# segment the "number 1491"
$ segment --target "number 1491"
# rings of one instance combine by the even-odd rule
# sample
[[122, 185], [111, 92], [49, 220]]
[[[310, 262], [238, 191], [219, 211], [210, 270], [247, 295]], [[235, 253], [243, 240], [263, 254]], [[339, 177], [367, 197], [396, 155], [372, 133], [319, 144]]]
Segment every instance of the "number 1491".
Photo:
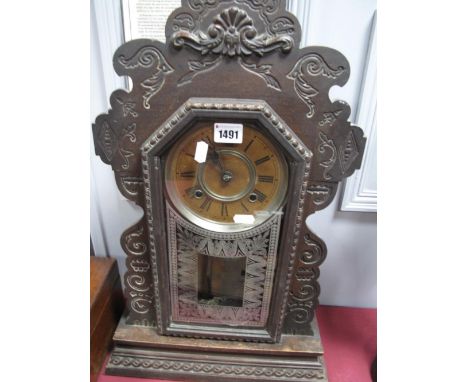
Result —
[[214, 123], [214, 141], [217, 143], [235, 143], [239, 144], [242, 143], [243, 133], [243, 126], [244, 125], [240, 124], [218, 123]]

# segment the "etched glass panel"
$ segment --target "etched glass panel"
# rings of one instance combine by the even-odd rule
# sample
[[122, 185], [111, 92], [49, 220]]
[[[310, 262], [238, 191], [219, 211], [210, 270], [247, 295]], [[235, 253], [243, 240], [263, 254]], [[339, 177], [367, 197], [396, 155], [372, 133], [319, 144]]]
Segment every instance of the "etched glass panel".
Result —
[[243, 326], [248, 327], [265, 327], [268, 317], [273, 283], [281, 215], [275, 215], [264, 223], [249, 231], [234, 233], [217, 233], [203, 229], [185, 220], [167, 203], [169, 223], [170, 280], [172, 320], [176, 322]]

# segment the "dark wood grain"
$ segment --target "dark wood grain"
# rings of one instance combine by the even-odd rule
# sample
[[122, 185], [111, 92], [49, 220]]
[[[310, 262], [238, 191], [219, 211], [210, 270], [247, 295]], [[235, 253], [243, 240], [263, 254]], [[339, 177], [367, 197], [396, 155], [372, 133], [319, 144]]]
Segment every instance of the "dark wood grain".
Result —
[[123, 310], [123, 299], [120, 280], [116, 260], [111, 258], [96, 257], [94, 256], [90, 258], [90, 351], [91, 359], [90, 363], [91, 371], [91, 381], [96, 381], [97, 377], [107, 353], [110, 349], [112, 336]]

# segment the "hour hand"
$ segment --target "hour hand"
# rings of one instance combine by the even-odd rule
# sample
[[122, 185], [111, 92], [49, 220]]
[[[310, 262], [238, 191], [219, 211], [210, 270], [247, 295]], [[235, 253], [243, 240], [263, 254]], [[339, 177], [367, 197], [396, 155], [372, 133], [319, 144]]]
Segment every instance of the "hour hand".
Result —
[[210, 149], [208, 153], [208, 158], [212, 160], [214, 164], [216, 164], [220, 169], [223, 174], [225, 171], [219, 154], [214, 147], [210, 145]]

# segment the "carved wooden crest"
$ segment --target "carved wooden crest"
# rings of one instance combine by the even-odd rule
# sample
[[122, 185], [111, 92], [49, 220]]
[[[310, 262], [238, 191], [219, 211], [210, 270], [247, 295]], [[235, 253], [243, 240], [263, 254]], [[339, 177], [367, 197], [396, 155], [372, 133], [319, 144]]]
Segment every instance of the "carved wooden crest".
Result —
[[170, 303], [161, 293], [161, 287], [167, 280], [159, 265], [158, 241], [166, 232], [154, 218], [147, 184], [152, 163], [145, 160], [146, 153], [160, 140], [178, 130], [179, 122], [189, 113], [189, 109], [213, 112], [224, 108], [246, 113], [259, 112], [303, 160], [305, 178], [299, 178], [294, 201], [297, 205], [296, 220], [292, 226], [291, 245], [287, 253], [282, 253], [278, 264], [285, 269], [284, 282], [276, 297], [280, 301], [275, 333], [308, 334], [320, 290], [318, 282], [319, 267], [326, 255], [326, 245], [305, 226], [305, 217], [329, 205], [335, 196], [339, 181], [351, 175], [361, 164], [365, 143], [362, 130], [348, 122], [351, 107], [343, 101], [330, 102], [329, 91], [333, 85], [345, 86], [350, 74], [349, 64], [341, 53], [330, 48], [313, 46], [300, 49], [301, 29], [296, 18], [285, 9], [285, 0], [182, 0], [182, 7], [173, 12], [166, 24], [166, 43], [147, 39], [133, 40], [122, 45], [114, 54], [114, 68], [118, 74], [132, 78], [132, 91], [116, 90], [110, 97], [111, 110], [97, 117], [93, 127], [96, 154], [114, 170], [117, 184], [122, 194], [143, 208], [145, 214], [141, 220], [122, 234], [121, 243], [127, 255], [127, 271], [124, 276], [128, 313], [127, 324], [153, 326], [162, 331], [164, 315], [160, 308]]

